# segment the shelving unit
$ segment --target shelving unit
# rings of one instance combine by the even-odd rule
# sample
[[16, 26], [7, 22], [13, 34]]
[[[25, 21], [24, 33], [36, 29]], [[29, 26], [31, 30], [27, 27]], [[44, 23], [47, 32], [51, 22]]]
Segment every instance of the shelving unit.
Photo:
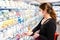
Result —
[[[16, 35], [18, 34], [22, 34], [24, 32], [28, 31], [28, 27], [31, 27], [32, 29], [37, 26], [39, 22], [42, 18], [41, 13], [40, 15], [38, 8], [39, 10], [39, 8], [33, 5], [28, 4], [22, 1], [14, 1], [10, 0], [12, 1], [4, 0], [3, 1], [1, 0], [0, 0], [1, 2], [0, 3], [0, 39], [3, 40], [17, 40]], [[27, 40], [29, 39], [24, 39]], [[32, 19], [32, 20], [31, 21], [31, 19]], [[22, 37], [22, 39], [23, 39], [23, 38]]]
[[53, 4], [53, 7], [56, 13], [57, 17], [57, 23], [60, 24], [60, 0], [59, 2], [55, 2], [51, 3]]

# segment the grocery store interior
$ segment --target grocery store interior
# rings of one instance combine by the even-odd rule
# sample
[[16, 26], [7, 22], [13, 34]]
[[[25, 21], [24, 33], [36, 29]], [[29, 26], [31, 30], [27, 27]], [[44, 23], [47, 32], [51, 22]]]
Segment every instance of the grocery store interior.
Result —
[[38, 25], [42, 18], [42, 15], [40, 14], [39, 7], [40, 3], [48, 2], [52, 4], [52, 6], [54, 9], [56, 13], [57, 17], [57, 30], [56, 31], [58, 34], [57, 40], [60, 40], [60, 34], [59, 36], [60, 32], [60, 0], [0, 0], [0, 40], [32, 40], [33, 38], [29, 36], [27, 36], [20, 38], [21, 36], [18, 35], [24, 33], [22, 32], [27, 32], [29, 30], [34, 28]]

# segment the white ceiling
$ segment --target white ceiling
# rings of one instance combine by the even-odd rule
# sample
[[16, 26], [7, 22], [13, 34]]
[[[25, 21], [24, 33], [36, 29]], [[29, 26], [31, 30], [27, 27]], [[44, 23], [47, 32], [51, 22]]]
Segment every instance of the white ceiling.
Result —
[[60, 1], [60, 0], [20, 0], [23, 1], [36, 1], [41, 3], [46, 2], [56, 2]]
[[41, 3], [46, 2], [56, 2], [60, 1], [60, 0], [34, 0]]

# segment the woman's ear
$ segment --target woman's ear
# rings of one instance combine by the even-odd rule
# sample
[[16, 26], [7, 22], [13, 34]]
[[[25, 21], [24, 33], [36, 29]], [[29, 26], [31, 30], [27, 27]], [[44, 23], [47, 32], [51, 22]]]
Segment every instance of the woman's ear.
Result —
[[47, 11], [47, 13], [51, 13], [52, 9], [51, 11], [51, 8], [48, 8]]

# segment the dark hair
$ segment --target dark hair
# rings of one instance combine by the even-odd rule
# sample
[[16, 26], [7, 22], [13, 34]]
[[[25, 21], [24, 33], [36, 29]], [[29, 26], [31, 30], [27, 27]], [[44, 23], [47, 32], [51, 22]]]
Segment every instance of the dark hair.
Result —
[[51, 17], [55, 20], [56, 20], [56, 14], [52, 7], [53, 6], [49, 3], [43, 3], [38, 7], [42, 9], [42, 10], [46, 10], [47, 12], [48, 13], [49, 13]]

